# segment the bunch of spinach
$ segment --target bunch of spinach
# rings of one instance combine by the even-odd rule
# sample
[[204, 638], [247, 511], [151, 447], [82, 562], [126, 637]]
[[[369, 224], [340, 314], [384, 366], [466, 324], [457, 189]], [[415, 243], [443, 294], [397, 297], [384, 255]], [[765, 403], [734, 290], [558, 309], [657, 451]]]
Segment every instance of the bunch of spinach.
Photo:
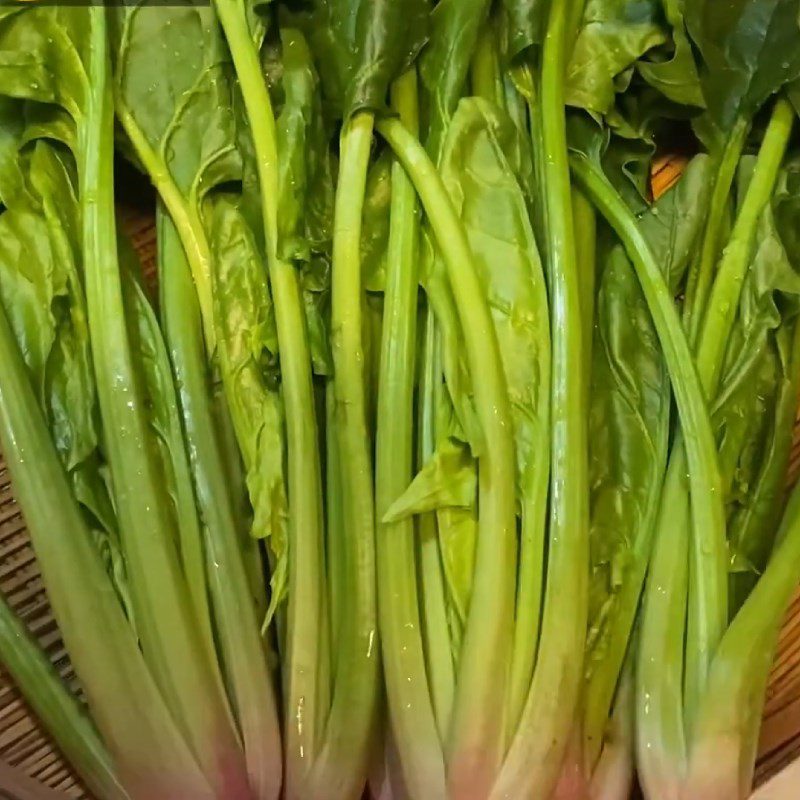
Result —
[[[800, 37], [797, 0], [737, 0], [729, 5], [673, 0], [379, 0], [217, 0], [206, 6], [136, 4], [115, 9], [8, 6], [0, 17], [0, 433], [53, 606], [88, 701], [88, 718], [7, 605], [0, 603], [0, 655], [57, 740], [98, 797], [358, 800], [362, 794], [440, 800], [631, 796], [635, 771], [646, 798], [745, 797], [751, 786], [761, 705], [782, 611], [800, 572], [799, 494], [784, 509], [783, 492], [800, 383], [797, 164], [792, 138]], [[114, 148], [153, 184], [158, 244], [158, 307], [114, 218]], [[688, 155], [680, 182], [652, 197], [656, 151], [674, 148]]]

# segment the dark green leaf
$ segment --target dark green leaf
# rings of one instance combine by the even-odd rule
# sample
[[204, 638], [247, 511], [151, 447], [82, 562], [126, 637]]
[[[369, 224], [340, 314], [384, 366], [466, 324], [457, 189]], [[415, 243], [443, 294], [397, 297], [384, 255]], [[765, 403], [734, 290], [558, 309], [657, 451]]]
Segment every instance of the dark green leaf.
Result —
[[672, 33], [672, 41], [666, 54], [659, 47], [648, 60], [641, 60], [637, 65], [637, 69], [647, 82], [670, 100], [681, 105], [704, 107], [705, 103], [693, 51], [687, 35], [684, 17], [686, 0], [663, 0], [664, 12]]
[[[217, 184], [238, 179], [241, 173], [240, 160], [235, 148], [235, 133], [231, 89], [226, 74], [229, 58], [211, 6], [158, 7], [144, 5], [117, 10], [114, 60], [115, 64], [116, 103], [130, 137], [132, 125], [138, 130], [160, 165], [167, 170], [181, 193], [196, 206], [207, 191]], [[150, 165], [140, 152], [140, 158], [149, 170]]]
[[782, 86], [800, 76], [800, 50], [797, 46], [798, 36], [798, 5], [796, 0], [733, 0], [723, 3], [713, 0], [694, 0], [686, 5], [685, 16], [689, 32], [702, 57], [701, 81], [708, 112], [698, 124], [698, 129], [707, 143], [713, 143], [730, 130], [739, 116], [752, 117], [765, 101]]
[[583, 18], [567, 73], [566, 97], [567, 103], [599, 114], [605, 114], [613, 107], [616, 92], [628, 87], [624, 84], [617, 86], [616, 81], [648, 51], [666, 42], [667, 34], [661, 23], [659, 3], [655, 0], [590, 0], [586, 5]]
[[490, 105], [475, 98], [462, 100], [453, 118], [441, 166], [442, 177], [467, 233], [498, 336], [514, 418], [518, 466], [518, 493], [523, 503], [532, 483], [542, 476], [543, 454], [540, 449], [547, 440], [547, 414], [549, 390], [549, 319], [542, 267], [532, 229], [526, 200], [516, 176], [531, 169], [522, 156], [526, 151], [519, 146], [517, 129], [509, 119], [496, 113]]
[[542, 43], [546, 24], [546, 17], [549, 5], [548, 0], [502, 0], [506, 15], [507, 35], [506, 51], [510, 60], [515, 59], [529, 48]]
[[425, 42], [429, 9], [428, 0], [407, 0], [403, 3], [392, 0], [314, 0], [313, 44], [321, 65], [321, 73], [328, 98], [346, 120], [359, 110], [385, 112], [389, 84], [413, 61]]
[[427, 94], [426, 100], [428, 109], [426, 144], [429, 154], [437, 163], [450, 120], [463, 93], [472, 57], [479, 34], [486, 19], [490, 5], [489, 0], [440, 0], [431, 14], [429, 42], [420, 59], [420, 75]]
[[282, 399], [279, 392], [276, 360], [277, 344], [274, 318], [264, 264], [259, 256], [254, 236], [233, 199], [222, 196], [214, 199], [210, 213], [211, 242], [214, 254], [215, 309], [220, 364], [230, 411], [244, 461], [247, 485], [254, 513], [252, 536], [266, 540], [275, 558], [272, 580], [273, 591], [270, 616], [285, 596], [287, 577], [287, 499], [284, 471], [285, 448]]

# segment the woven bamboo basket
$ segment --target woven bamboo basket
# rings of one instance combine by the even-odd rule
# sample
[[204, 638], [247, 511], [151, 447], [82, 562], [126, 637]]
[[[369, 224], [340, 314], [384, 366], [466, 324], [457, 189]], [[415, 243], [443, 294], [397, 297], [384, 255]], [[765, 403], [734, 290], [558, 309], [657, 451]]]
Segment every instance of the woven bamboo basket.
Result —
[[[40, 642], [64, 679], [76, 693], [80, 690], [51, 611], [20, 508], [17, 504], [5, 463], [0, 455], [0, 590]], [[51, 796], [90, 800], [90, 796], [28, 707], [8, 675], [0, 664], [0, 773], [10, 767], [17, 770], [20, 789], [13, 797], [0, 792], [0, 800], [46, 800], [36, 791], [46, 787], [56, 792]], [[760, 785], [800, 755], [800, 593], [799, 589], [788, 611], [775, 660], [767, 695], [759, 747], [756, 783]], [[147, 276], [154, 276], [156, 239], [151, 210], [152, 198], [138, 186], [130, 193], [126, 188], [126, 199], [119, 205], [119, 223], [139, 253]], [[653, 168], [653, 192], [657, 197], [677, 180], [685, 163], [684, 159], [672, 156], [659, 159]], [[796, 427], [788, 480], [790, 486], [800, 477], [800, 413]]]

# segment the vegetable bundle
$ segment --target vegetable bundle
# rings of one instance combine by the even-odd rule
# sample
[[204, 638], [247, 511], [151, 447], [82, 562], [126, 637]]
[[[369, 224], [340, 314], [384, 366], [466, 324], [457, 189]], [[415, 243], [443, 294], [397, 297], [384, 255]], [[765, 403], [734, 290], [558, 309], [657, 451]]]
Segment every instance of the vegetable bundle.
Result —
[[[0, 437], [53, 607], [86, 699], [73, 698], [7, 604], [0, 604], [0, 657], [95, 797], [117, 800], [356, 800], [363, 796], [417, 800], [624, 799], [639, 785], [647, 800], [730, 800], [750, 793], [763, 696], [784, 608], [800, 577], [800, 492], [784, 498], [800, 379], [800, 167], [792, 136], [800, 83], [800, 3], [793, 0], [497, 0], [315, 0], [311, 2], [215, 0], [209, 5], [4, 5], [0, 24]], [[152, 182], [158, 239], [157, 297], [115, 219], [115, 170], [124, 158]], [[658, 151], [681, 153], [685, 173], [668, 191], [653, 192]]]

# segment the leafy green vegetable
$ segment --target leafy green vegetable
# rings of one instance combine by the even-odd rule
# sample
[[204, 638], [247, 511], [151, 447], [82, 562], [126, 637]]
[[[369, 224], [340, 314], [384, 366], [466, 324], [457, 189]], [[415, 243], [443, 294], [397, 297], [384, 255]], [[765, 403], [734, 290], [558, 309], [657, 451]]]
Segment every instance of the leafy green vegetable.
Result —
[[[54, 608], [86, 696], [88, 719], [53, 675], [9, 609], [0, 604], [0, 648], [34, 704], [99, 795], [115, 797], [355, 800], [367, 790], [377, 797], [454, 800], [631, 795], [634, 761], [647, 800], [744, 799], [751, 785], [769, 662], [788, 592], [800, 573], [797, 493], [780, 521], [800, 377], [800, 183], [791, 135], [800, 81], [800, 16], [796, 0], [564, 0], [310, 0], [217, 0], [207, 6], [136, 4], [112, 9], [12, 4], [0, 12], [0, 432]], [[129, 244], [115, 229], [114, 155], [149, 177], [157, 202], [159, 312]], [[681, 182], [663, 194], [664, 164], [687, 164]]]
[[550, 407], [551, 425], [550, 506], [547, 577], [543, 606], [539, 654], [522, 716], [492, 797], [525, 794], [534, 790], [548, 793], [555, 787], [578, 700], [587, 616], [588, 510], [587, 420], [583, 410], [585, 384], [580, 290], [566, 144], [565, 95], [569, 50], [584, 3], [580, 1], [551, 5], [541, 63], [541, 151], [544, 217], [548, 234], [545, 245], [550, 308], [552, 360]]
[[258, 798], [275, 798], [280, 792], [281, 764], [281, 744], [274, 691], [262, 643], [255, 605], [251, 601], [239, 537], [240, 533], [230, 489], [227, 484], [222, 453], [212, 405], [199, 305], [185, 254], [172, 221], [162, 212], [158, 216], [159, 270], [163, 324], [176, 384], [180, 389], [180, 411], [187, 442], [202, 531], [202, 537], [214, 625], [218, 636], [223, 670], [241, 732], [251, 786]]
[[[479, 600], [482, 613], [469, 616], [463, 648], [473, 648], [472, 640], [489, 645], [482, 650], [484, 657], [502, 665], [511, 649], [511, 628], [508, 624], [514, 600], [509, 592], [497, 592], [514, 561], [514, 455], [510, 406], [505, 388], [498, 343], [487, 303], [483, 296], [466, 235], [431, 160], [416, 139], [397, 120], [387, 119], [378, 124], [379, 133], [386, 139], [413, 181], [440, 247], [464, 329], [467, 355], [473, 375], [481, 371], [482, 380], [475, 385], [475, 403], [490, 455], [480, 487], [481, 509], [477, 558], [484, 567], [475, 577], [473, 607]], [[455, 795], [489, 791], [500, 762], [503, 725], [495, 710], [504, 699], [503, 669], [483, 671], [473, 659], [462, 659], [453, 714], [449, 757], [448, 792]]]
[[[415, 557], [414, 522], [407, 517], [391, 519], [391, 510], [385, 511], [398, 491], [402, 491], [409, 479], [413, 464], [413, 404], [415, 380], [414, 369], [418, 286], [417, 263], [419, 229], [414, 188], [397, 162], [392, 169], [392, 218], [387, 264], [386, 289], [376, 435], [376, 484], [378, 597], [388, 707], [393, 740], [398, 751], [404, 783], [410, 796], [442, 798], [446, 796], [444, 755], [428, 686], [420, 619]], [[414, 133], [418, 126], [417, 77], [413, 71], [398, 79], [392, 90], [393, 105], [405, 125]]]
[[723, 13], [718, 5], [707, 1], [688, 4], [686, 11], [686, 23], [692, 38], [702, 57], [700, 77], [707, 110], [695, 123], [695, 129], [720, 163], [709, 210], [709, 218], [700, 256], [694, 268], [687, 289], [685, 319], [694, 343], [698, 338], [721, 245], [721, 231], [738, 160], [741, 155], [752, 119], [763, 104], [785, 84], [796, 79], [800, 70], [800, 58], [795, 45], [798, 32], [798, 14], [796, 4], [790, 0], [768, 0], [753, 2], [734, 1]]
[[213, 308], [210, 255], [196, 231], [201, 223], [201, 205], [208, 192], [218, 184], [237, 179], [241, 173], [240, 158], [235, 148], [235, 122], [232, 110], [232, 95], [225, 73], [228, 57], [211, 8], [180, 8], [158, 9], [144, 5], [121, 7], [114, 16], [114, 91], [116, 112], [139, 161], [151, 177], [181, 234], [190, 262], [201, 305], [206, 338], [212, 351], [214, 347]]
[[464, 99], [453, 116], [440, 170], [454, 207], [464, 225], [496, 331], [512, 413], [516, 450], [516, 490], [522, 525], [521, 560], [517, 605], [518, 618], [512, 676], [510, 723], [513, 728], [521, 712], [533, 668], [536, 649], [544, 547], [547, 490], [548, 485], [550, 342], [546, 287], [524, 195], [516, 177], [527, 168], [524, 156], [526, 149], [519, 146], [516, 129], [488, 105], [476, 99]]
[[[667, 460], [670, 411], [670, 390], [659, 341], [632, 265], [619, 243], [606, 245], [599, 291], [593, 362], [590, 413], [591, 556], [590, 611], [584, 729], [586, 762], [592, 770], [603, 744], [603, 731], [632, 631], [650, 555], [661, 488]], [[664, 255], [660, 267], [673, 291], [680, 283], [701, 230], [704, 188], [708, 185], [709, 159], [699, 155], [688, 167], [681, 181], [658, 201], [638, 223], [652, 250]]]
[[[12, 70], [0, 76], [0, 93], [58, 104], [71, 117], [80, 211], [80, 236], [93, 362], [104, 429], [116, 433], [103, 439], [110, 468], [137, 629], [149, 666], [170, 710], [199, 760], [206, 766], [208, 780], [237, 793], [243, 787], [238, 745], [215, 664], [211, 662], [190, 604], [189, 590], [172, 534], [170, 510], [153, 450], [125, 315], [113, 209], [113, 109], [108, 61], [106, 16], [102, 9], [33, 8], [4, 17], [0, 23], [0, 47], [7, 61], [37, 59], [48, 78], [23, 84], [21, 75]], [[232, 766], [225, 776], [209, 766], [221, 758]]]
[[[52, 605], [76, 672], [82, 683], [93, 718], [115, 763], [115, 774], [132, 798], [149, 797], [159, 793], [191, 792], [193, 796], [213, 798], [213, 792], [195, 760], [150, 673], [95, 546], [64, 471], [32, 388], [32, 382], [4, 310], [0, 312], [0, 345], [3, 376], [0, 382], [0, 433], [19, 502], [25, 508], [26, 520]], [[70, 730], [68, 744], [78, 748], [81, 740]], [[37, 699], [49, 684], [46, 679], [36, 686]], [[62, 706], [70, 717], [69, 706]]]
[[659, 18], [659, 3], [649, 0], [587, 0], [567, 72], [566, 102], [598, 114], [605, 114], [613, 108], [618, 78], [649, 50], [664, 43], [666, 35]]

